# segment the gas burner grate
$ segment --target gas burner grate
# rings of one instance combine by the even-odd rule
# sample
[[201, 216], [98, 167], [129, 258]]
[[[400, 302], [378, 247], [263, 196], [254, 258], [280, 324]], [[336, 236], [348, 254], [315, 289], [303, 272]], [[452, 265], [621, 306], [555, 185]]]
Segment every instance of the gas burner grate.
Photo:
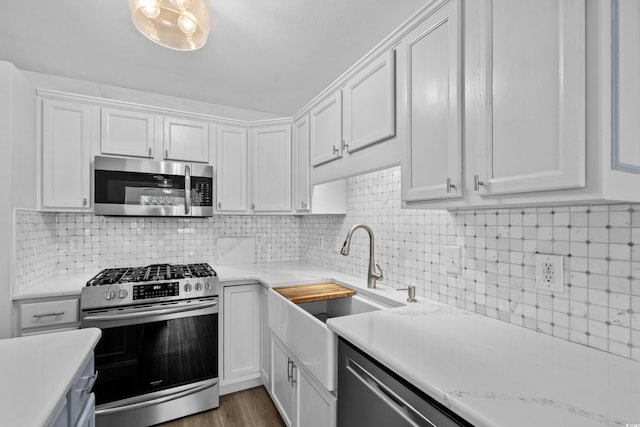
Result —
[[128, 283], [152, 281], [175, 280], [190, 278], [212, 277], [217, 275], [208, 263], [198, 263], [196, 264], [180, 264], [176, 265], [166, 264], [155, 264], [143, 267], [115, 268], [104, 269], [94, 277], [87, 282], [86, 286], [97, 286], [124, 283]]

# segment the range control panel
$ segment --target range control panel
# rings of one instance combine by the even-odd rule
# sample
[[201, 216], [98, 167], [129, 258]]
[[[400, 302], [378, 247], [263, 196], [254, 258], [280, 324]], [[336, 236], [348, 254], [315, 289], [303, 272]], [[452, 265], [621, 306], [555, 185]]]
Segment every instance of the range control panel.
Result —
[[149, 284], [133, 285], [133, 300], [140, 300], [145, 299], [178, 296], [180, 289], [179, 282], [174, 282]]

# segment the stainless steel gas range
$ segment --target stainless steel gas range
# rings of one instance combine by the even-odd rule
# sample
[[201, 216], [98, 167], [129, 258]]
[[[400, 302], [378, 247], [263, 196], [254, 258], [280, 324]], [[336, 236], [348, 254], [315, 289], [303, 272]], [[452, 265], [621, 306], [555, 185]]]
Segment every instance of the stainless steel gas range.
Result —
[[218, 362], [218, 306], [219, 282], [216, 272], [207, 264], [168, 265], [161, 264], [134, 268], [115, 268], [103, 270], [88, 282], [81, 295], [81, 327], [99, 327], [102, 331], [102, 337], [95, 350], [95, 360], [98, 377], [94, 388], [96, 399], [96, 425], [100, 427], [109, 426], [143, 427], [218, 407], [219, 403]]

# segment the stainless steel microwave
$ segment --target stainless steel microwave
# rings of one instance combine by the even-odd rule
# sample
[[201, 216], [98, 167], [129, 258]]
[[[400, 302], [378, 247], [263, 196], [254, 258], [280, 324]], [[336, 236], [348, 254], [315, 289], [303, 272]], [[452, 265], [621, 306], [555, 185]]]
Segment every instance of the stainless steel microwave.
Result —
[[213, 216], [213, 167], [208, 165], [192, 164], [179, 162], [130, 159], [96, 156], [94, 163], [94, 213], [98, 215], [131, 216], [167, 216], [196, 217]]

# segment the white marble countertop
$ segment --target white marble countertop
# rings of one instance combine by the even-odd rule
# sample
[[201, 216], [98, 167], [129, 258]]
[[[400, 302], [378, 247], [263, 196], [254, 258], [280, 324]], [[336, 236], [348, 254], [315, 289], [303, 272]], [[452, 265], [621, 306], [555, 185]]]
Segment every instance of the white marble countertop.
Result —
[[423, 299], [418, 303], [404, 307], [327, 320], [328, 327], [476, 426], [562, 427], [577, 426], [623, 426], [640, 422], [640, 363], [443, 304]]
[[100, 330], [95, 328], [84, 329], [0, 340], [0, 401], [1, 424], [9, 426], [29, 426], [38, 427], [46, 425], [70, 388], [83, 363], [95, 347], [101, 335]]
[[13, 300], [18, 300], [36, 298], [70, 296], [80, 296], [81, 290], [86, 284], [88, 280], [92, 278], [97, 272], [92, 273], [63, 274], [50, 277], [30, 287], [19, 292], [14, 291]]
[[[477, 426], [522, 426], [526, 427], [581, 426], [620, 426], [640, 424], [640, 362], [634, 361], [419, 297], [419, 303], [405, 303], [406, 293], [387, 286], [386, 282], [379, 283], [378, 289], [367, 289], [365, 275], [354, 277], [301, 261], [215, 266], [223, 287], [249, 281], [258, 281], [269, 287], [326, 280], [334, 280], [354, 288], [358, 292], [383, 300], [406, 304], [402, 307], [344, 317], [329, 319], [327, 325], [339, 335], [343, 336], [419, 388]], [[78, 294], [92, 274], [77, 283], [62, 278], [60, 283], [76, 283], [63, 290]], [[61, 295], [51, 287], [47, 287], [47, 295]], [[43, 296], [34, 291], [29, 297]]]

